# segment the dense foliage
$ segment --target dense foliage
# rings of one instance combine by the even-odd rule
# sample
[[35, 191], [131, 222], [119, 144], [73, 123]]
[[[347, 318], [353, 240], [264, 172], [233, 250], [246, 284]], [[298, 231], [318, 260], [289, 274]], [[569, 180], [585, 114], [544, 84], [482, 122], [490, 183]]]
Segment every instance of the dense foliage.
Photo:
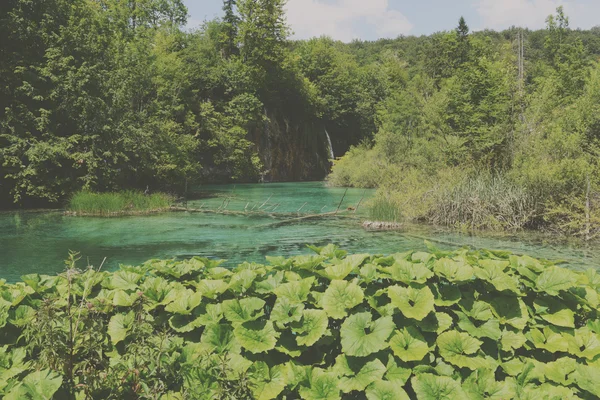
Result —
[[[42, 1], [6, 0], [0, 4], [0, 185], [0, 203], [26, 205], [61, 202], [78, 190], [110, 191], [132, 188], [183, 192], [192, 182], [240, 180], [324, 178], [330, 166], [324, 116], [327, 107], [335, 108], [335, 119], [351, 114], [357, 100], [340, 107], [306, 77], [309, 67], [303, 65], [292, 51], [281, 0], [249, 0], [225, 1], [225, 18], [209, 22], [193, 33], [183, 30], [188, 13], [181, 0], [46, 0]], [[356, 66], [345, 73], [353, 74], [352, 88], [345, 89], [346, 81], [338, 80], [338, 90], [361, 90]], [[363, 114], [373, 118], [366, 108]]]
[[382, 188], [375, 204], [376, 216], [418, 220], [474, 229], [484, 228], [503, 229], [541, 228], [592, 239], [600, 230], [600, 182], [598, 150], [600, 103], [598, 87], [600, 80], [599, 48], [600, 30], [578, 31], [570, 30], [568, 19], [561, 8], [547, 20], [547, 30], [537, 31], [515, 28], [502, 32], [479, 32], [470, 34], [463, 19], [455, 31], [438, 33], [429, 37], [371, 43], [355, 43], [351, 47], [368, 60], [377, 60], [384, 65], [392, 57], [405, 64], [396, 68], [393, 89], [381, 105], [378, 115], [379, 127], [373, 141], [354, 148], [336, 164], [331, 180], [334, 184]]
[[0, 285], [0, 338], [3, 348], [0, 358], [0, 393], [7, 399], [112, 399], [133, 398], [156, 399], [266, 399], [282, 398], [323, 399], [355, 398], [380, 399], [548, 399], [597, 398], [600, 394], [600, 276], [595, 270], [576, 272], [534, 258], [495, 251], [440, 251], [430, 246], [430, 252], [406, 252], [388, 256], [361, 254], [349, 255], [331, 245], [314, 249], [315, 255], [267, 258], [268, 264], [244, 263], [231, 270], [222, 267], [220, 261], [198, 258], [185, 261], [150, 261], [138, 267], [124, 266], [112, 273], [94, 269], [76, 270], [74, 255], [69, 259], [66, 272], [57, 276], [23, 275], [21, 283]]

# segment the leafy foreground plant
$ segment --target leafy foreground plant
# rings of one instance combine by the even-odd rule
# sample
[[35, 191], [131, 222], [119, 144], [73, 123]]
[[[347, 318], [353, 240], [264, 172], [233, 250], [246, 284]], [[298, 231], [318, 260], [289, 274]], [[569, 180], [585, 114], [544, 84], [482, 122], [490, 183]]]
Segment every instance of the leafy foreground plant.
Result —
[[113, 399], [130, 398], [159, 399], [370, 399], [545, 399], [598, 398], [600, 394], [600, 321], [598, 317], [600, 276], [593, 270], [579, 273], [528, 257], [493, 251], [453, 251], [409, 252], [385, 256], [361, 254], [349, 256], [332, 245], [314, 249], [316, 255], [267, 258], [268, 265], [244, 263], [232, 270], [221, 267], [221, 262], [198, 258], [183, 262], [154, 260], [137, 267], [124, 266], [114, 273], [75, 269], [75, 256], [70, 256], [68, 272], [56, 277], [27, 275], [21, 283], [0, 285], [0, 339], [4, 348], [0, 356], [0, 393], [7, 399]]

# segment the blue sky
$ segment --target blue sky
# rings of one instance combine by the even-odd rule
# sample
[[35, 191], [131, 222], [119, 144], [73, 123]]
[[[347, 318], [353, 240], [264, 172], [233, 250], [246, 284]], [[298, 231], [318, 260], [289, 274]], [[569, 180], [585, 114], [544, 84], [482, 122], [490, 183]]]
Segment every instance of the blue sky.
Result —
[[[371, 40], [383, 37], [395, 37], [399, 35], [420, 35], [453, 28], [461, 15], [465, 17], [469, 26], [475, 30], [488, 29], [502, 29], [515, 25], [535, 29], [543, 27], [545, 18], [559, 6], [563, 5], [570, 18], [572, 27], [589, 28], [600, 24], [600, 0], [287, 0], [288, 22], [292, 28], [295, 38], [306, 38], [316, 36], [327, 35], [339, 40], [348, 41], [356, 38]], [[188, 26], [193, 27], [200, 25], [203, 21], [221, 16], [222, 0], [184, 0], [189, 10], [190, 15]]]

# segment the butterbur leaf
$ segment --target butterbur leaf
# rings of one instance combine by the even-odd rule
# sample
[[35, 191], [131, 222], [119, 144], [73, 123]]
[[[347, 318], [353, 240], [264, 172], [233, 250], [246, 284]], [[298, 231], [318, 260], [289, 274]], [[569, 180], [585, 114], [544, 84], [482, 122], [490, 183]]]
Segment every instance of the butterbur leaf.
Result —
[[23, 380], [22, 385], [23, 391], [20, 393], [26, 393], [27, 397], [24, 398], [30, 398], [34, 400], [51, 400], [62, 384], [62, 377], [56, 373], [47, 369], [45, 370], [35, 371], [26, 376]]
[[574, 377], [572, 374], [576, 371], [577, 365], [577, 361], [568, 357], [560, 357], [557, 361], [546, 363], [543, 367], [543, 372], [546, 378], [547, 379], [564, 386], [570, 386], [574, 381]]
[[349, 274], [358, 272], [358, 267], [370, 256], [367, 254], [358, 254], [349, 256], [342, 260], [335, 260], [331, 265], [327, 266], [324, 270], [319, 272], [319, 274], [331, 280], [341, 280], [347, 277]]
[[386, 367], [386, 373], [384, 377], [386, 381], [393, 382], [396, 386], [400, 387], [404, 386], [409, 379], [412, 374], [412, 369], [408, 367], [404, 367], [397, 364], [393, 356], [390, 353]]
[[401, 360], [406, 362], [417, 361], [421, 361], [430, 350], [428, 345], [422, 334], [414, 326], [410, 326], [399, 331], [396, 331], [396, 334], [390, 339], [390, 347], [396, 356], [400, 358]]
[[502, 400], [514, 398], [515, 394], [512, 384], [506, 381], [500, 382], [496, 381], [493, 371], [484, 369], [480, 369], [471, 373], [471, 374], [464, 382], [462, 386], [463, 389], [470, 398], [475, 399], [487, 399]]
[[201, 303], [202, 297], [201, 293], [187, 289], [178, 293], [179, 295], [176, 300], [166, 306], [165, 309], [168, 312], [183, 315], [190, 315], [195, 308]]
[[222, 303], [222, 307], [223, 313], [226, 319], [234, 324], [238, 323], [242, 323], [255, 320], [261, 317], [264, 313], [263, 308], [265, 304], [264, 300], [254, 297], [237, 300], [238, 299], [231, 300], [227, 300]]
[[340, 400], [340, 390], [338, 386], [338, 377], [333, 373], [324, 372], [324, 371], [318, 368], [314, 368], [311, 373], [309, 385], [308, 387], [304, 386], [300, 388], [299, 393], [302, 399], [307, 400]]
[[491, 319], [486, 322], [482, 324], [477, 321], [477, 324], [473, 321], [465, 314], [456, 310], [455, 314], [459, 317], [458, 324], [459, 328], [474, 337], [479, 338], [487, 337], [496, 341], [499, 340], [502, 334], [500, 327], [499, 321], [496, 319]]
[[536, 348], [544, 349], [553, 353], [556, 352], [566, 352], [569, 346], [569, 344], [564, 335], [549, 327], [544, 327], [543, 330], [535, 329], [530, 330], [527, 335]]
[[201, 337], [201, 342], [208, 351], [218, 353], [216, 354], [231, 353], [240, 353], [240, 346], [234, 335], [232, 326], [228, 324], [210, 324], [205, 327]]
[[393, 286], [388, 288], [388, 296], [390, 299], [392, 304], [399, 309], [405, 317], [414, 319], [420, 321], [424, 319], [429, 313], [435, 310], [434, 305], [434, 297], [429, 287], [425, 286], [421, 288], [415, 287], [410, 287], [406, 288], [398, 286]]
[[462, 294], [460, 290], [456, 285], [451, 284], [449, 285], [435, 284], [432, 286], [435, 300], [434, 301], [435, 305], [440, 307], [445, 306], [451, 306], [457, 303], [461, 300]]
[[128, 307], [132, 306], [139, 297], [136, 293], [127, 294], [124, 290], [119, 290], [114, 291], [113, 304], [115, 306]]
[[280, 333], [276, 332], [271, 321], [250, 321], [236, 326], [234, 330], [235, 339], [248, 351], [252, 353], [263, 353], [272, 350], [275, 346]]
[[511, 276], [503, 272], [505, 267], [504, 264], [508, 267], [508, 262], [489, 260], [481, 260], [480, 263], [481, 268], [477, 268], [473, 271], [477, 277], [492, 284], [498, 291], [505, 291], [505, 290], [520, 294], [520, 291], [518, 287], [518, 281]]
[[124, 340], [125, 340], [134, 323], [135, 317], [133, 311], [126, 314], [117, 314], [111, 317], [108, 326], [108, 334], [110, 335], [113, 345], [115, 345]]
[[411, 381], [414, 392], [415, 391], [418, 400], [454, 400], [466, 398], [461, 386], [460, 383], [449, 377], [442, 376], [438, 376], [428, 373], [423, 373], [413, 377]]
[[554, 325], [562, 327], [573, 328], [575, 327], [574, 322], [574, 313], [563, 303], [558, 300], [551, 298], [541, 299], [543, 298], [537, 298], [534, 302], [534, 307], [536, 311], [541, 318]]
[[506, 329], [502, 334], [501, 343], [504, 351], [509, 351], [518, 349], [522, 347], [526, 343], [527, 339], [523, 333], [519, 332], [513, 332]]
[[329, 320], [325, 311], [319, 310], [304, 310], [303, 313], [302, 320], [297, 324], [293, 324], [292, 331], [297, 335], [296, 339], [299, 346], [311, 346], [319, 340], [327, 330]]
[[287, 324], [300, 321], [305, 306], [301, 303], [291, 302], [286, 298], [278, 298], [275, 303], [271, 312], [271, 318], [276, 324], [282, 330]]
[[214, 280], [204, 279], [199, 282], [196, 286], [197, 290], [202, 293], [202, 296], [208, 298], [212, 299], [216, 299], [219, 295], [223, 293], [228, 289], [228, 285], [225, 281], [221, 280]]
[[14, 326], [19, 327], [23, 327], [30, 323], [34, 319], [36, 315], [36, 311], [31, 307], [23, 305], [19, 305], [16, 310], [12, 310], [9, 314], [8, 322]]
[[520, 298], [511, 296], [497, 296], [490, 300], [491, 310], [501, 324], [508, 324], [520, 330], [524, 329], [529, 319], [529, 315], [525, 303]]
[[363, 302], [364, 296], [362, 289], [354, 283], [341, 280], [333, 280], [324, 294], [321, 301], [321, 305], [327, 313], [329, 317], [336, 319], [341, 319], [347, 316], [347, 310], [351, 309]]
[[431, 313], [419, 323], [420, 329], [424, 332], [434, 332], [439, 334], [451, 328], [454, 323], [453, 318], [449, 315], [440, 311], [435, 313]]
[[445, 278], [451, 282], [461, 282], [468, 281], [473, 279], [474, 272], [473, 268], [467, 263], [463, 260], [457, 261], [447, 258], [443, 258], [434, 262], [434, 271]]
[[449, 331], [442, 334], [438, 337], [436, 342], [438, 346], [440, 355], [448, 362], [461, 368], [468, 368], [473, 370], [481, 368], [494, 368], [495, 365], [492, 359], [476, 356], [482, 344], [482, 342], [472, 337], [466, 333], [455, 331]]
[[576, 274], [568, 269], [553, 266], [544, 270], [537, 278], [535, 290], [539, 292], [545, 292], [556, 297], [560, 291], [567, 290], [574, 286], [577, 282], [578, 279]]
[[489, 304], [483, 301], [475, 301], [471, 298], [463, 298], [459, 304], [460, 309], [469, 317], [480, 321], [487, 321], [490, 319], [494, 318], [491, 307]]
[[363, 281], [367, 283], [371, 283], [379, 278], [379, 275], [377, 267], [375, 264], [368, 264], [364, 266], [359, 270], [359, 274]]
[[404, 389], [400, 386], [393, 382], [379, 380], [374, 382], [367, 388], [366, 392], [366, 396], [368, 400], [408, 400], [410, 399], [408, 395]]
[[120, 270], [112, 274], [109, 279], [107, 284], [107, 288], [111, 289], [134, 290], [138, 288], [138, 282], [142, 279], [142, 274], [131, 271]]
[[294, 304], [301, 303], [307, 301], [310, 291], [315, 280], [314, 276], [309, 278], [303, 279], [300, 281], [291, 282], [283, 284], [277, 287], [274, 291], [278, 298], [282, 298], [286, 299], [290, 303]]
[[426, 267], [424, 263], [414, 263], [404, 260], [400, 260], [395, 262], [392, 266], [382, 269], [385, 273], [389, 274], [392, 279], [406, 284], [415, 283], [424, 284], [429, 278], [433, 277], [433, 272]]
[[366, 312], [354, 314], [346, 319], [342, 325], [340, 331], [342, 348], [345, 354], [349, 356], [353, 356], [364, 357], [388, 347], [389, 345], [387, 341], [394, 329], [395, 325], [391, 317], [382, 317], [373, 322], [371, 313]]
[[575, 330], [575, 335], [562, 335], [567, 339], [568, 345], [568, 352], [579, 357], [586, 358], [590, 361], [600, 354], [600, 336], [586, 327]]
[[247, 291], [252, 285], [257, 276], [256, 272], [249, 269], [244, 269], [240, 271], [233, 274], [230, 279], [228, 289], [234, 292], [243, 293]]
[[340, 377], [339, 384], [340, 389], [345, 393], [349, 393], [353, 391], [364, 391], [367, 386], [383, 377], [386, 372], [386, 368], [381, 361], [377, 359], [367, 362], [362, 358], [349, 358], [343, 355], [339, 355], [336, 360], [336, 364], [334, 368]]
[[286, 365], [277, 365], [269, 369], [266, 363], [262, 362], [258, 362], [253, 365], [255, 369], [259, 364], [266, 372], [258, 379], [253, 379], [253, 393], [256, 400], [267, 400], [276, 399], [285, 388], [287, 384], [288, 369]]
[[578, 386], [582, 389], [590, 393], [600, 399], [600, 367], [596, 366], [587, 366], [582, 364], [578, 364], [576, 368], [575, 380]]

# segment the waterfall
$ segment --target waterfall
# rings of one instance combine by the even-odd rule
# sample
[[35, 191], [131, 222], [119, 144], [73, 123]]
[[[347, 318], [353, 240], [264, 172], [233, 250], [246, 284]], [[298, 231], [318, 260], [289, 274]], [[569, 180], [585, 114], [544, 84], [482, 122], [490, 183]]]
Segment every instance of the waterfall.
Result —
[[327, 138], [329, 154], [330, 160], [335, 160], [335, 154], [334, 154], [332, 142], [329, 134], [327, 130], [325, 129], [326, 138]]
[[266, 170], [262, 174], [261, 181], [267, 181], [266, 176], [268, 175], [272, 178], [272, 149], [270, 133], [269, 120], [266, 107], [264, 109], [264, 132], [263, 132], [265, 139], [265, 147], [264, 160]]

